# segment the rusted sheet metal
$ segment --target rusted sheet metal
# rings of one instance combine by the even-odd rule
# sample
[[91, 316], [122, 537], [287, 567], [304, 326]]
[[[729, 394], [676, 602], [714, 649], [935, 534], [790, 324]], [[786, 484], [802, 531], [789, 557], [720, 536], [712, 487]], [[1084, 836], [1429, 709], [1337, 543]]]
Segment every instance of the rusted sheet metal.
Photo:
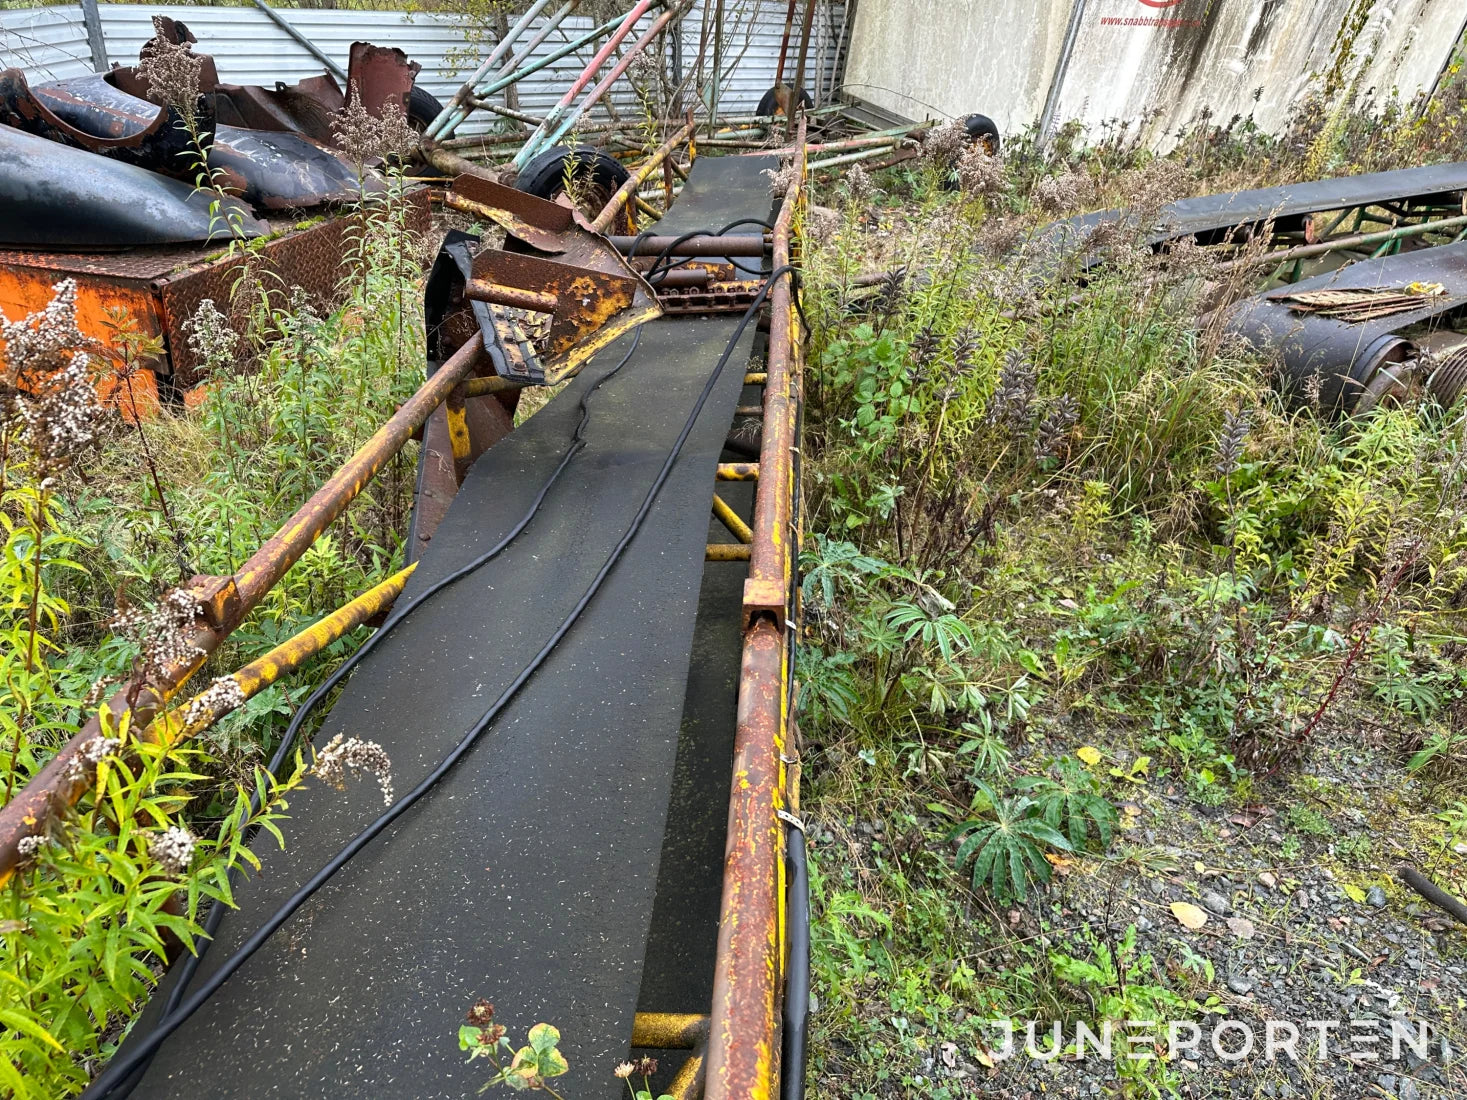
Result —
[[544, 252], [557, 253], [564, 249], [563, 234], [573, 226], [573, 215], [569, 208], [506, 186], [478, 172], [465, 172], [457, 177], [445, 199], [447, 205], [492, 221], [512, 235]]
[[[230, 579], [237, 597], [229, 601], [227, 618], [217, 627], [211, 627], [202, 615], [184, 633], [196, 656], [168, 667], [156, 684], [130, 683], [112, 696], [100, 709], [111, 716], [106, 727], [113, 730], [128, 712], [133, 728], [146, 727], [223, 640], [335, 519], [339, 517], [373, 477], [417, 431], [431, 414], [479, 363], [480, 345], [471, 342], [440, 367], [419, 389]], [[42, 831], [51, 817], [78, 800], [95, 776], [81, 755], [82, 748], [105, 731], [99, 712], [88, 719], [81, 728], [7, 805], [0, 809], [0, 885], [7, 881], [20, 862], [19, 841]], [[214, 578], [200, 578], [199, 600], [208, 597], [202, 586]]]
[[784, 838], [779, 816], [784, 782], [782, 759], [786, 724], [786, 651], [783, 627], [763, 616], [746, 632], [741, 672], [721, 916], [717, 948], [706, 1091], [707, 1100], [766, 1100], [774, 1095], [778, 1078], [779, 1014], [783, 956]]
[[[193, 174], [187, 155], [191, 148], [189, 135], [177, 110], [159, 107], [112, 87], [102, 75], [92, 75], [30, 88], [21, 69], [0, 71], [0, 123], [56, 142], [167, 175]], [[212, 129], [212, 119], [202, 118], [197, 122], [204, 133]]]
[[382, 117], [383, 109], [391, 104], [406, 114], [408, 99], [422, 66], [410, 60], [402, 50], [392, 47], [383, 47], [360, 41], [352, 44], [350, 48], [346, 96], [349, 103], [359, 97], [365, 110], [374, 117]]
[[[127, 164], [115, 162], [5, 126], [0, 126], [0, 191], [6, 198], [0, 205], [0, 245], [24, 248], [47, 247], [71, 249], [114, 248], [229, 239], [229, 223], [210, 217], [210, 197], [182, 183]], [[224, 200], [224, 210], [237, 220], [242, 236], [258, 237], [267, 230], [249, 211], [232, 200]]]

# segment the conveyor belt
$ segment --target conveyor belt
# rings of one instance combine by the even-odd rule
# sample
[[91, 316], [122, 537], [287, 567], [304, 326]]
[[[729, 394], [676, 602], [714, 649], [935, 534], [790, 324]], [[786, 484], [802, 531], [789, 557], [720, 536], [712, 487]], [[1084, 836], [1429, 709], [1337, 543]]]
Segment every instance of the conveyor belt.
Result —
[[[590, 607], [537, 674], [454, 772], [329, 883], [161, 1049], [134, 1097], [462, 1098], [490, 1075], [483, 1062], [468, 1066], [455, 1041], [463, 1011], [479, 996], [492, 1000], [515, 1038], [541, 1019], [560, 1027], [571, 1070], [566, 1095], [613, 1097], [622, 1086], [609, 1071], [625, 1054], [637, 1002], [688, 672], [714, 468], [738, 395], [752, 327], [726, 368], [649, 518]], [[316, 740], [319, 745], [338, 732], [379, 742], [390, 755], [399, 792], [427, 774], [560, 624], [631, 520], [738, 321], [730, 317], [653, 321], [630, 362], [592, 396], [587, 445], [526, 530], [497, 559], [418, 610], [357, 670]], [[476, 462], [408, 586], [405, 599], [483, 551], [519, 519], [563, 453], [578, 417], [577, 402], [624, 354], [630, 335], [609, 347], [559, 397]], [[286, 851], [265, 853], [264, 875], [245, 884], [196, 980], [203, 980], [284, 898], [382, 810], [380, 792], [369, 778], [340, 793], [314, 782], [292, 799]], [[749, 194], [749, 165], [728, 159], [698, 162], [688, 191], [723, 197], [718, 223], [767, 212], [767, 181]]]

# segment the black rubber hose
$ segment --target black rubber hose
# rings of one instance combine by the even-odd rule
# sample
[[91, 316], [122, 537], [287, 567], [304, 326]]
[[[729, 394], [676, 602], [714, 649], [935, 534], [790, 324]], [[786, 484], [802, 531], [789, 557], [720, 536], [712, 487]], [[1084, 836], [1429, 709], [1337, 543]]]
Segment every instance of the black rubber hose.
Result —
[[787, 859], [789, 879], [787, 889], [788, 954], [784, 1013], [783, 1048], [781, 1066], [781, 1100], [803, 1100], [806, 1063], [806, 1042], [810, 1000], [810, 899], [807, 856], [803, 829], [790, 824], [787, 837]]
[[447, 756], [428, 775], [364, 829], [270, 916], [186, 1001], [160, 1019], [154, 1030], [123, 1058], [109, 1066], [83, 1095], [96, 1100], [110, 1096], [251, 957], [284, 923], [361, 850], [430, 791], [442, 777], [452, 769], [539, 668], [586, 609], [647, 518], [708, 399], [748, 325], [762, 305], [776, 279], [793, 270], [788, 264], [773, 272], [739, 322], [632, 521], [565, 619], [530, 661]]

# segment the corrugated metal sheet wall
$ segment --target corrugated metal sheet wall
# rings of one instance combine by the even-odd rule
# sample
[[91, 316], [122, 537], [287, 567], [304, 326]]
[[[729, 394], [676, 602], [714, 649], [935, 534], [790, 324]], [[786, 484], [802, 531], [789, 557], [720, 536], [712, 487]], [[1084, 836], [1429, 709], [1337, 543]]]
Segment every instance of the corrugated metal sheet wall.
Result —
[[[101, 4], [100, 11], [108, 55], [113, 63], [132, 63], [151, 32], [151, 17], [160, 11], [186, 23], [199, 40], [199, 50], [213, 55], [222, 79], [232, 83], [273, 85], [277, 81], [291, 83], [321, 72], [322, 65], [256, 8]], [[360, 39], [401, 48], [423, 67], [419, 82], [442, 100], [451, 95], [463, 78], [453, 54], [464, 50], [463, 22], [452, 16], [383, 11], [280, 9], [282, 16], [344, 68], [351, 43]], [[786, 0], [725, 0], [724, 73], [719, 110], [725, 114], [751, 111], [773, 83], [787, 8]], [[32, 82], [69, 77], [93, 71], [80, 6], [64, 6], [0, 10], [0, 67], [21, 67]], [[837, 0], [826, 0], [818, 6], [806, 87], [823, 98], [834, 85], [845, 5]], [[594, 52], [591, 47], [535, 73], [520, 85], [520, 110], [540, 114], [552, 105]], [[698, 0], [681, 24], [685, 66], [695, 63], [704, 22], [704, 0]], [[572, 15], [563, 25], [567, 38], [554, 34], [535, 52], [541, 57], [592, 25], [586, 17]], [[634, 109], [635, 99], [624, 82], [613, 98], [616, 108]], [[479, 114], [459, 132], [468, 134], [492, 125], [494, 116]], [[789, 67], [792, 75], [796, 46], [792, 43]]]

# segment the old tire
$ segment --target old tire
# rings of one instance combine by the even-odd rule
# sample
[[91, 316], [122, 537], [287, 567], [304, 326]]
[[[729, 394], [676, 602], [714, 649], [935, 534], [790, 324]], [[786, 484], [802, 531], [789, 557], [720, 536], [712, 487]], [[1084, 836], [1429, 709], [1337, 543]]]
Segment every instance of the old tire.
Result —
[[[754, 113], [758, 117], [774, 117], [779, 108], [778, 98], [780, 89], [776, 86], [769, 89], [762, 97]], [[805, 109], [813, 109], [813, 99], [807, 90], [801, 88], [800, 97], [800, 103]]]
[[435, 119], [442, 110], [443, 105], [436, 97], [421, 87], [414, 85], [409, 94], [407, 108], [407, 120], [411, 129], [418, 133], [424, 132], [429, 124]]
[[990, 155], [997, 155], [1000, 147], [1000, 136], [998, 128], [990, 117], [977, 113], [966, 116], [961, 120], [966, 130], [969, 142], [976, 143], [982, 142]]
[[[574, 165], [573, 171], [583, 183], [584, 193], [581, 197], [581, 212], [589, 219], [594, 219], [604, 205], [630, 177], [626, 168], [606, 152], [584, 145], [573, 150], [562, 146], [555, 146], [535, 156], [516, 177], [516, 189], [553, 201], [565, 191], [565, 179], [568, 161]], [[613, 233], [626, 231], [630, 224], [624, 212], [607, 231]]]

